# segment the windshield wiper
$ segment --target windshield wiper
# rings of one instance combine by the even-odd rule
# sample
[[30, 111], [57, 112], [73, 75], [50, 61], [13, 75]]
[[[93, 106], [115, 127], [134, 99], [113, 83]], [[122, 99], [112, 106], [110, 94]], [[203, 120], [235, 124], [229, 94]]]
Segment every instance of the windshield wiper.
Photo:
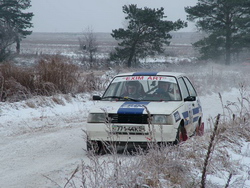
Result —
[[101, 99], [112, 98], [116, 99], [129, 100], [138, 102], [139, 100], [132, 98], [131, 98], [127, 96], [123, 97], [119, 96], [107, 96], [105, 97], [104, 97]]
[[105, 96], [107, 97], [102, 97], [102, 99], [111, 98], [120, 99], [124, 99], [124, 97], [118, 96]]

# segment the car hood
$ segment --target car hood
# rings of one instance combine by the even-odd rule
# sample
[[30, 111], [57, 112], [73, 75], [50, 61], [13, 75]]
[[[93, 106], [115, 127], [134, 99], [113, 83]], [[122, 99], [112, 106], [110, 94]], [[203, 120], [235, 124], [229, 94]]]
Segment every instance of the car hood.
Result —
[[167, 101], [169, 102], [164, 101], [158, 102], [140, 101], [140, 102], [129, 101], [123, 102], [125, 101], [98, 101], [93, 107], [90, 111], [90, 113], [104, 113], [102, 112], [108, 113], [112, 113], [117, 114], [115, 113], [122, 114], [147, 114], [147, 110], [152, 114], [170, 114], [172, 113], [184, 104], [184, 102], [182, 101]]

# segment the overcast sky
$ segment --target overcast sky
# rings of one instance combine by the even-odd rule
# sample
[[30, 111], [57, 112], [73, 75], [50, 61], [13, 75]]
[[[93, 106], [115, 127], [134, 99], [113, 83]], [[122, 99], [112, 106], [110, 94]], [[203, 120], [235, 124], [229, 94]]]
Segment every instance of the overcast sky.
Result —
[[[168, 20], [175, 21], [179, 19], [186, 21], [186, 14], [183, 7], [190, 6], [194, 6], [197, 2], [197, 0], [31, 0], [32, 7], [28, 10], [34, 13], [34, 16], [32, 22], [34, 25], [33, 32], [81, 32], [85, 30], [89, 27], [92, 28], [94, 32], [109, 32], [111, 33], [113, 29], [117, 29], [122, 27], [125, 19], [125, 15], [122, 11], [122, 5], [136, 4], [140, 8], [148, 7], [151, 8], [158, 8], [163, 7]], [[192, 31], [195, 29], [194, 24], [189, 23], [189, 27], [183, 31]]]

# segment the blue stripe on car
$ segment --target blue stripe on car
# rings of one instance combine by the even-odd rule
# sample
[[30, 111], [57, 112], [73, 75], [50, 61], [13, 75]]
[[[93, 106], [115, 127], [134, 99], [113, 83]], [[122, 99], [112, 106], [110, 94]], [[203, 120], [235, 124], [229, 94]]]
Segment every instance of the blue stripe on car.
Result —
[[193, 118], [193, 122], [194, 122], [198, 121], [198, 117], [199, 119], [198, 115], [197, 117]]
[[135, 102], [129, 101], [131, 102], [126, 102], [122, 104], [120, 108], [118, 109], [117, 113], [120, 114], [143, 114], [144, 109], [146, 109], [143, 107], [149, 104], [149, 102], [143, 102], [145, 101], [139, 102]]
[[182, 113], [184, 120], [184, 127], [186, 124], [187, 126], [189, 122], [190, 121], [185, 119], [188, 118], [188, 111], [187, 111]]
[[[184, 120], [184, 126], [189, 124], [189, 122], [190, 120], [185, 119], [189, 117], [188, 115], [188, 111], [187, 111], [182, 113]], [[193, 115], [200, 113], [199, 112], [199, 107], [194, 109], [193, 110]], [[197, 116], [193, 118], [193, 123], [197, 121], [198, 121], [199, 117], [200, 116]]]
[[196, 108], [194, 108], [193, 111], [193, 115], [198, 114], [199, 113], [199, 109], [201, 108], [198, 107]]
[[132, 75], [134, 76], [156, 76], [158, 72], [137, 72]]
[[184, 112], [182, 114], [184, 118], [187, 118], [188, 116], [188, 111]]

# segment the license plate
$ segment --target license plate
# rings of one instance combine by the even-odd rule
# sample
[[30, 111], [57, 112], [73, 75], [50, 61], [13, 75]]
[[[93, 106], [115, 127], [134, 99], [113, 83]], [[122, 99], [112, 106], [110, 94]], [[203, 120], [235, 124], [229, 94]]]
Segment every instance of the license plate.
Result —
[[129, 126], [117, 125], [113, 125], [112, 127], [112, 131], [116, 133], [145, 133], [145, 127], [143, 126]]

